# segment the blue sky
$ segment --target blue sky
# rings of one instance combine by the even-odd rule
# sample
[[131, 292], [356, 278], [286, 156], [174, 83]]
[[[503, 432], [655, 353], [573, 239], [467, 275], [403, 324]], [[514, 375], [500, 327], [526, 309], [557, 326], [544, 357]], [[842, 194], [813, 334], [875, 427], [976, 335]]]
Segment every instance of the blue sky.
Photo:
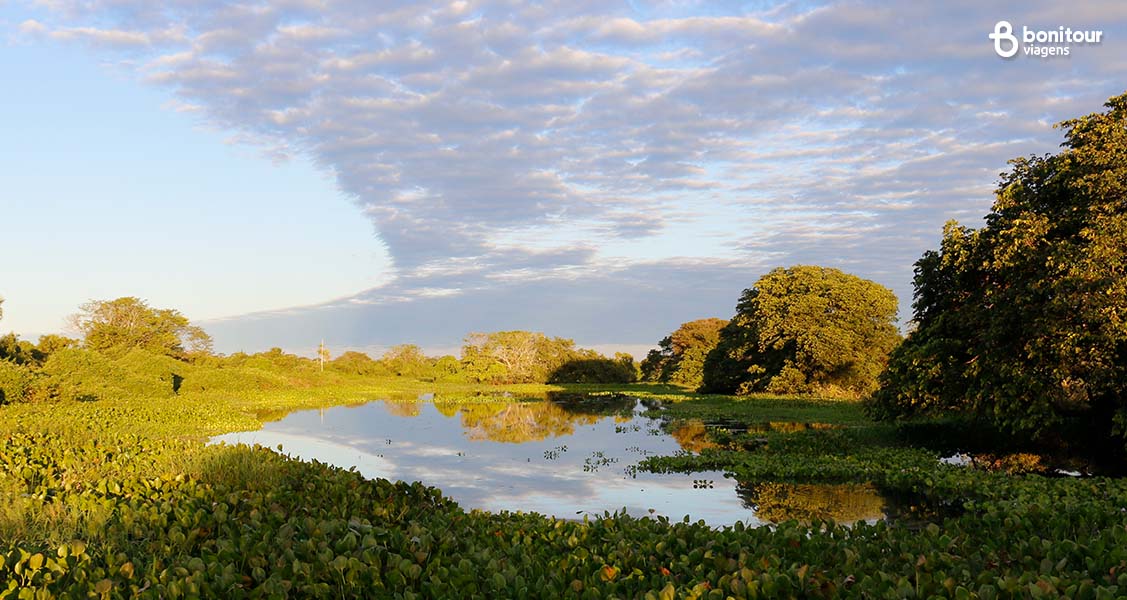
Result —
[[[6, 298], [3, 328], [28, 337], [63, 329], [63, 318], [88, 299], [135, 295], [204, 323], [222, 351], [278, 346], [307, 353], [322, 337], [336, 351], [415, 342], [435, 351], [453, 350], [468, 331], [525, 328], [574, 338], [582, 345], [642, 352], [683, 320], [731, 314], [739, 292], [772, 267], [811, 263], [838, 267], [892, 287], [908, 317], [912, 261], [935, 243], [947, 218], [975, 226], [990, 204], [993, 185], [1009, 157], [1055, 151], [1061, 137], [1053, 122], [1101, 109], [1102, 101], [1127, 89], [1127, 4], [1120, 2], [923, 2], [894, 8], [883, 3], [465, 2], [442, 3], [279, 0], [272, 2], [0, 1], [0, 75], [5, 83], [0, 121], [0, 231], [9, 257], [0, 266], [0, 294]], [[1002, 18], [1035, 29], [1103, 29], [1100, 45], [1072, 46], [1067, 57], [1001, 59], [986, 36]]]

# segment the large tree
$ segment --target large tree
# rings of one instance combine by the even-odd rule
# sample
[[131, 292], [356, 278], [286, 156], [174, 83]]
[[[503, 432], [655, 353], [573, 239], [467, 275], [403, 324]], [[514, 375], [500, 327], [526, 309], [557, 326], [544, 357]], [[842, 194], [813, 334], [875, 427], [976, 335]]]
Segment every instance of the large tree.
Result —
[[471, 333], [466, 337], [462, 350], [462, 360], [468, 376], [481, 381], [516, 383], [545, 382], [562, 366], [571, 361], [604, 358], [594, 351], [576, 348], [574, 340], [547, 336], [542, 333], [518, 330], [487, 333]]
[[1086, 439], [1123, 437], [1127, 429], [1127, 185], [1127, 94], [1108, 100], [1108, 111], [1062, 122], [1065, 138], [1060, 154], [1016, 159], [999, 183], [993, 207], [982, 228], [974, 230], [948, 222], [938, 251], [928, 251], [915, 265], [914, 331], [893, 355], [874, 404], [878, 416], [898, 416], [949, 411], [972, 415], [1009, 431], [1036, 434], [1072, 431]]
[[861, 396], [871, 392], [891, 350], [900, 340], [895, 324], [898, 301], [890, 290], [876, 283], [830, 268], [814, 266], [796, 266], [789, 268], [778, 268], [761, 277], [752, 288], [745, 290], [737, 306], [737, 315], [721, 330], [718, 343], [705, 360], [702, 391], [718, 393], [811, 393], [840, 396]]
[[212, 344], [211, 338], [202, 328], [192, 325], [184, 315], [173, 309], [156, 309], [149, 306], [145, 301], [135, 297], [123, 297], [113, 300], [88, 302], [82, 305], [79, 312], [71, 317], [72, 325], [83, 334], [83, 346], [92, 350], [114, 354], [121, 354], [135, 348], [158, 354], [181, 358], [191, 352], [210, 353]]
[[659, 342], [659, 349], [651, 350], [641, 365], [642, 377], [644, 381], [669, 382], [696, 388], [702, 383], [705, 358], [717, 345], [721, 330], [728, 322], [718, 318], [706, 318], [683, 323], [678, 329]]

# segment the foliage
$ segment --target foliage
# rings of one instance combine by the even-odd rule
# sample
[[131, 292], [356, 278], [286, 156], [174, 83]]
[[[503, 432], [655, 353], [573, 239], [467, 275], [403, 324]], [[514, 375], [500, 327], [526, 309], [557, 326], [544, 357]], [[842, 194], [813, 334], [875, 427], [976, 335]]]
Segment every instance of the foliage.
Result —
[[344, 373], [353, 375], [372, 376], [387, 375], [389, 372], [385, 364], [375, 361], [366, 354], [355, 351], [347, 351], [331, 361], [328, 365], [331, 369]]
[[573, 340], [558, 337], [550, 338], [542, 333], [517, 330], [488, 333], [472, 333], [466, 337], [462, 350], [462, 358], [467, 374], [473, 381], [499, 383], [543, 383], [549, 381], [558, 370], [571, 361], [603, 359], [601, 355], [591, 350], [577, 349]]
[[77, 348], [80, 344], [79, 340], [55, 334], [40, 335], [36, 349], [41, 358], [40, 360], [44, 360], [52, 354], [61, 350], [72, 348]]
[[19, 364], [34, 364], [39, 362], [42, 358], [33, 344], [25, 340], [20, 340], [18, 336], [14, 333], [10, 333], [0, 337], [0, 360], [5, 360]]
[[724, 319], [709, 318], [691, 321], [683, 324], [669, 336], [660, 341], [658, 350], [651, 350], [641, 365], [642, 379], [646, 381], [675, 383], [696, 389], [702, 385], [705, 357], [717, 346], [721, 329], [728, 323]]
[[894, 353], [873, 406], [876, 416], [896, 417], [952, 411], [969, 414], [1012, 432], [1062, 438], [1090, 446], [1117, 436], [1121, 451], [1127, 438], [1127, 259], [1127, 94], [1108, 100], [1108, 111], [1064, 122], [1065, 140], [1060, 154], [1016, 159], [999, 184], [994, 205], [982, 229], [974, 230], [948, 222], [938, 251], [929, 251], [916, 263], [914, 312], [916, 329]]
[[170, 366], [162, 363], [162, 357], [149, 354], [141, 350], [133, 350], [120, 358], [112, 359], [100, 353], [84, 349], [66, 349], [53, 354], [38, 372], [42, 375], [39, 382], [43, 389], [42, 397], [62, 401], [88, 401], [125, 396], [168, 397], [175, 393], [177, 385], [175, 369], [182, 365]]
[[615, 359], [595, 358], [574, 360], [566, 362], [549, 375], [547, 383], [622, 384], [634, 382], [638, 372], [631, 355], [619, 353]]
[[426, 374], [430, 368], [430, 362], [418, 346], [412, 344], [396, 345], [388, 350], [382, 357], [382, 362], [390, 373], [397, 376], [412, 377], [418, 377]]
[[10, 403], [30, 401], [35, 389], [35, 374], [29, 367], [7, 360], [0, 360], [0, 405]]
[[702, 390], [710, 392], [737, 393], [767, 392], [778, 394], [811, 393], [857, 397], [872, 392], [889, 353], [900, 339], [894, 324], [898, 301], [891, 291], [876, 283], [830, 268], [811, 266], [796, 266], [786, 269], [776, 269], [760, 278], [752, 288], [745, 290], [737, 306], [737, 315], [721, 330], [718, 344], [705, 360]]
[[153, 309], [144, 301], [135, 297], [124, 297], [113, 300], [89, 302], [81, 306], [80, 312], [70, 318], [74, 325], [84, 336], [83, 343], [88, 350], [121, 354], [135, 347], [152, 353], [178, 357], [182, 357], [190, 352], [210, 353], [211, 349], [211, 338], [200, 327], [191, 325], [187, 318], [174, 309]]
[[[466, 512], [432, 487], [362, 478], [358, 473], [293, 459], [263, 448], [204, 446], [198, 436], [256, 426], [255, 407], [310, 407], [308, 392], [281, 391], [268, 394], [195, 394], [188, 403], [180, 399], [127, 399], [86, 403], [5, 406], [0, 413], [0, 490], [10, 501], [0, 505], [0, 597], [41, 594], [68, 597], [186, 597], [653, 598], [930, 597], [983, 598], [1060, 596], [1076, 598], [1116, 597], [1127, 590], [1127, 533], [1119, 509], [1127, 500], [1123, 480], [1016, 476], [942, 466], [925, 452], [886, 446], [849, 460], [845, 457], [881, 440], [858, 428], [767, 434], [768, 445], [741, 452], [707, 450], [697, 459], [718, 461], [723, 455], [739, 474], [761, 476], [748, 497], [767, 509], [797, 506], [811, 513], [810, 523], [787, 521], [771, 527], [722, 526], [611, 514], [595, 520], [565, 521], [531, 514]], [[881, 521], [847, 527], [818, 519], [845, 497], [839, 488], [817, 488], [815, 482], [847, 483], [871, 476], [881, 481], [881, 489], [921, 490], [961, 500], [959, 511], [929, 524], [907, 526]], [[820, 419], [857, 407], [841, 403], [806, 403], [808, 417]], [[371, 394], [332, 392], [344, 388], [322, 388], [322, 402], [346, 402]], [[776, 408], [789, 400], [729, 400], [731, 406]], [[825, 469], [809, 457], [825, 454], [835, 469]], [[857, 510], [877, 502], [868, 496]], [[678, 403], [687, 411], [698, 400]], [[746, 418], [762, 418], [748, 407]]]

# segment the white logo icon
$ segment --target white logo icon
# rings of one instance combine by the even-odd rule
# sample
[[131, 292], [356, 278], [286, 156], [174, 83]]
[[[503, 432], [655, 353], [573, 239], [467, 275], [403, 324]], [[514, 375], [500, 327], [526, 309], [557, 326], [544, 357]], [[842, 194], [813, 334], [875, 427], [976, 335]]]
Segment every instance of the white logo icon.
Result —
[[[1012, 34], [1013, 28], [1010, 22], [1004, 20], [996, 23], [994, 32], [987, 35], [994, 43], [994, 50], [1000, 57], [1007, 58], [1013, 57], [1018, 51], [1019, 47], [1018, 39]], [[1009, 42], [1009, 48], [1004, 50], [1003, 41]]]

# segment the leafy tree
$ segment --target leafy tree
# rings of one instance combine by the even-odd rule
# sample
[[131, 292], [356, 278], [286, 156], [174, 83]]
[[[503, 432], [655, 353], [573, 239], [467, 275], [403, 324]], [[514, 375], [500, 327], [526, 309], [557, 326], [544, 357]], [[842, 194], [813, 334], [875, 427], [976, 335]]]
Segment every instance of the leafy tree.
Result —
[[[466, 339], [462, 350], [463, 360], [473, 366], [467, 370], [481, 381], [520, 383], [533, 382], [546, 382], [553, 373], [567, 362], [574, 360], [601, 358], [595, 351], [577, 349], [573, 340], [558, 337], [550, 338], [539, 332], [514, 330], [489, 333], [471, 333]], [[491, 379], [480, 379], [485, 372], [491, 375]]]
[[356, 351], [346, 351], [329, 363], [330, 368], [343, 373], [366, 376], [371, 376], [387, 374], [387, 368], [379, 362], [374, 360], [364, 353]]
[[41, 357], [34, 345], [25, 340], [20, 340], [17, 334], [10, 333], [0, 337], [0, 360], [6, 360], [18, 364], [37, 364], [41, 362]]
[[720, 330], [718, 344], [705, 359], [702, 391], [725, 393], [816, 393], [828, 395], [857, 396], [871, 392], [891, 350], [900, 341], [895, 325], [898, 300], [892, 292], [879, 284], [830, 268], [814, 266], [796, 266], [786, 269], [778, 268], [760, 278], [752, 288], [745, 290], [737, 306], [737, 315]]
[[876, 416], [889, 417], [949, 411], [965, 413], [1013, 433], [1070, 437], [1085, 442], [1117, 436], [1120, 449], [1127, 434], [1127, 96], [1110, 98], [1107, 111], [1063, 122], [1065, 138], [1060, 154], [1016, 159], [1000, 181], [993, 207], [982, 228], [974, 230], [948, 222], [938, 251], [927, 251], [915, 266], [914, 320], [917, 328], [893, 355], [873, 405]]
[[7, 360], [0, 360], [0, 405], [28, 401], [33, 395], [36, 383], [36, 374], [30, 367]]
[[651, 350], [641, 367], [643, 381], [669, 382], [696, 388], [702, 384], [704, 362], [708, 354], [717, 345], [721, 330], [728, 322], [718, 318], [707, 318], [684, 323], [669, 336], [661, 340], [659, 344], [660, 350]]
[[47, 335], [41, 336], [38, 346], [26, 340], [20, 340], [14, 332], [0, 337], [0, 360], [6, 360], [18, 364], [34, 367], [40, 367], [53, 353], [63, 349], [77, 347], [79, 341], [59, 335]]
[[431, 362], [423, 353], [419, 346], [411, 344], [404, 344], [391, 347], [383, 356], [381, 361], [391, 373], [398, 376], [417, 377], [425, 375], [430, 370]]
[[134, 348], [138, 348], [157, 354], [178, 357], [197, 352], [210, 353], [212, 340], [202, 328], [191, 325], [188, 319], [176, 310], [151, 308], [146, 302], [135, 297], [124, 297], [108, 301], [92, 301], [81, 305], [80, 312], [70, 318], [76, 329], [82, 333], [84, 346], [88, 349], [115, 354], [120, 354]]
[[584, 383], [591, 384], [602, 383], [607, 384], [630, 383], [636, 380], [637, 370], [630, 355], [625, 355], [624, 359], [621, 355], [613, 359], [604, 357], [573, 360], [565, 363], [555, 370], [548, 378], [548, 383]]
[[461, 362], [455, 357], [451, 355], [443, 355], [434, 361], [432, 369], [436, 381], [459, 381], [464, 380]]
[[469, 337], [462, 349], [460, 364], [460, 370], [464, 377], [470, 381], [482, 383], [483, 382], [498, 383], [505, 379], [507, 372], [506, 367], [495, 358], [487, 353], [483, 348], [469, 343]]
[[80, 344], [79, 340], [56, 334], [47, 334], [39, 337], [37, 348], [38, 351], [45, 359], [54, 353], [65, 349], [76, 348]]

